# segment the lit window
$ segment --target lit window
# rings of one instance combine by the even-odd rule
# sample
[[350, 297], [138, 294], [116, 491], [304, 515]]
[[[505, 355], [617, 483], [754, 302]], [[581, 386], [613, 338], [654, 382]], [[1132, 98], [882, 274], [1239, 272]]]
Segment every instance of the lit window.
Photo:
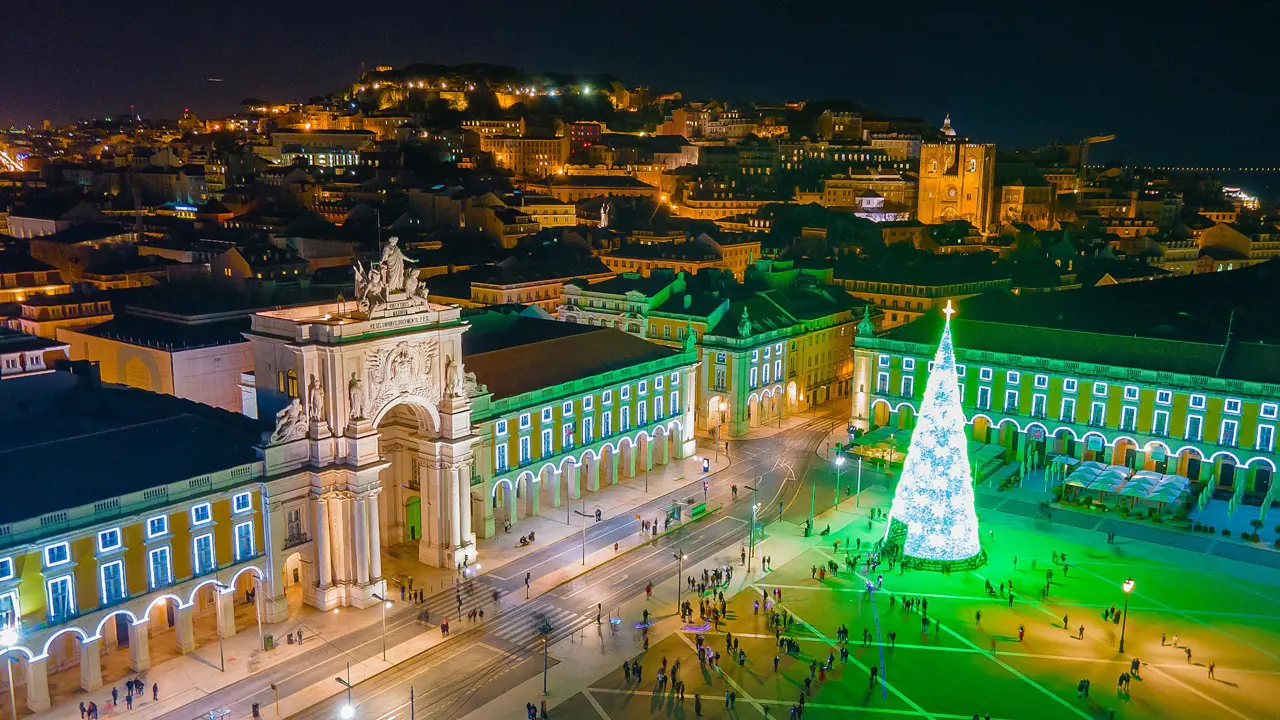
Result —
[[1020, 384], [1020, 372], [1016, 371], [1007, 371], [1006, 376], [1006, 383], [1011, 384]]
[[234, 495], [232, 503], [233, 509], [233, 513], [242, 513], [252, 510], [252, 501], [251, 492], [246, 491]]
[[647, 394], [647, 381], [641, 380], [638, 384], [638, 394], [642, 396]]
[[957, 365], [956, 368], [958, 377], [964, 377], [966, 370], [966, 365]]
[[1156, 393], [1156, 404], [1163, 405], [1172, 405], [1172, 391], [1167, 389], [1159, 389]]
[[915, 358], [904, 357], [902, 360], [902, 371], [914, 371], [915, 367]]
[[670, 383], [672, 387], [677, 387], [680, 383], [680, 372], [672, 372], [670, 376]]
[[991, 388], [984, 386], [978, 386], [977, 404], [979, 409], [989, 409], [991, 404]]
[[1065, 378], [1063, 381], [1063, 391], [1067, 393], [1076, 393], [1078, 388], [1078, 381], [1073, 378]]
[[603, 392], [602, 401], [603, 405], [608, 406], [612, 405], [612, 390], [606, 390]]
[[122, 544], [120, 531], [117, 527], [109, 530], [100, 531], [97, 536], [98, 552], [106, 552], [120, 548]]
[[126, 597], [123, 561], [118, 560], [100, 566], [99, 570], [100, 576], [100, 586], [103, 605], [109, 605], [122, 600]]
[[549, 407], [544, 407], [541, 412], [541, 422], [546, 423], [551, 422], [552, 418], [552, 409]]
[[1004, 412], [1009, 413], [1015, 413], [1018, 411], [1019, 399], [1019, 393], [1015, 390], [1007, 390], [1005, 395], [1004, 408]]
[[1241, 411], [1242, 402], [1238, 399], [1228, 398], [1224, 400], [1224, 412], [1228, 414], [1239, 415]]
[[1075, 423], [1076, 403], [1075, 398], [1064, 398], [1062, 401], [1059, 419], [1064, 422]]
[[759, 353], [760, 353], [759, 349], [752, 350], [752, 362], [759, 362]]
[[1092, 391], [1094, 396], [1106, 396], [1109, 389], [1107, 383], [1099, 382], [1094, 382]]
[[1206, 397], [1202, 394], [1192, 394], [1189, 399], [1189, 408], [1203, 410], [1206, 405]]
[[630, 386], [624, 386], [620, 388], [620, 400], [626, 401], [630, 399], [631, 395], [630, 390]]
[[519, 428], [523, 430], [529, 429], [531, 426], [531, 416], [528, 412], [520, 415], [519, 420]]
[[[11, 579], [14, 576], [13, 563], [11, 558], [7, 557], [5, 558], [0, 558], [0, 581]], [[4, 626], [1, 622], [0, 626]]]
[[889, 355], [882, 355], [884, 354], [878, 356], [878, 366], [882, 368], [886, 368], [890, 366], [891, 359]]
[[508, 432], [508, 426], [506, 420], [500, 420], [496, 422], [495, 432], [497, 436], [505, 436]]
[[47, 593], [48, 613], [51, 623], [65, 620], [75, 615], [75, 602], [73, 576], [68, 575], [47, 580]]
[[150, 588], [156, 588], [168, 585], [172, 582], [171, 559], [170, 547], [166, 546], [149, 550], [148, 557]]
[[216, 559], [214, 552], [213, 537], [212, 533], [206, 533], [193, 538], [193, 567], [196, 575], [202, 575], [214, 571]]
[[1275, 430], [1273, 425], [1259, 425], [1257, 429], [1257, 435], [1255, 449], [1264, 452], [1272, 452], [1274, 449], [1274, 442]]
[[562, 416], [572, 416], [574, 411], [573, 410], [573, 405], [572, 401], [565, 401], [562, 406]]
[[252, 521], [237, 524], [234, 528], [235, 548], [236, 561], [241, 561], [255, 556], [255, 550]]
[[1139, 399], [1139, 387], [1129, 385], [1124, 387], [1123, 396], [1124, 400], [1129, 401], [1135, 401]]
[[202, 503], [191, 508], [191, 517], [193, 525], [199, 525], [207, 523], [211, 521], [211, 507], [209, 503]]
[[1200, 441], [1202, 437], [1203, 427], [1203, 420], [1201, 416], [1193, 415], [1188, 415], [1186, 423], [1186, 430], [1185, 439], [1192, 441]]
[[1278, 403], [1263, 403], [1261, 406], [1259, 411], [1260, 417], [1268, 419], [1277, 419]]
[[993, 372], [991, 368], [984, 367], [980, 369], [980, 381], [987, 382], [991, 381], [993, 377]]
[[147, 536], [149, 539], [163, 535], [168, 532], [168, 519], [166, 515], [152, 517], [147, 520]]
[[912, 397], [914, 394], [914, 378], [910, 376], [901, 378], [901, 395], [905, 397]]
[[46, 547], [44, 551], [46, 567], [54, 567], [70, 562], [69, 547], [69, 543], [64, 542]]
[[775, 346], [775, 351], [778, 355], [783, 353], [783, 343], [777, 343]]
[[1034, 378], [1034, 387], [1040, 389], [1044, 389], [1048, 387], [1048, 376], [1043, 374], [1037, 374]]

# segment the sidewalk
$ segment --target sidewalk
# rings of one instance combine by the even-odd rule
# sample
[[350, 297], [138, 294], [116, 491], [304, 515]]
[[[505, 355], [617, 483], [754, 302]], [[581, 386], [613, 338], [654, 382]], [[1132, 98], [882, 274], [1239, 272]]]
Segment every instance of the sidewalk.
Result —
[[[240, 632], [222, 642], [226, 671], [219, 671], [219, 649], [216, 641], [203, 643], [191, 654], [160, 662], [144, 673], [128, 673], [116, 681], [106, 677], [107, 663], [104, 655], [104, 688], [89, 694], [77, 689], [54, 699], [51, 709], [35, 715], [26, 710], [22, 688], [18, 687], [19, 714], [54, 720], [79, 720], [79, 702], [97, 702], [101, 716], [126, 716], [133, 720], [151, 720], [260, 672], [300, 657], [303, 646], [284, 642], [288, 633], [303, 631], [306, 650], [314, 650], [318, 643], [351, 643], [381, 625], [382, 608], [359, 609], [346, 607], [327, 613], [295, 602], [299, 606], [286, 622], [262, 625], [262, 633], [275, 636], [276, 646], [272, 651], [262, 651], [256, 626], [239, 621]], [[582, 517], [567, 514], [584, 508], [592, 516], [597, 508], [605, 519], [629, 514], [640, 506], [675, 490], [699, 490], [702, 478], [729, 467], [729, 458], [721, 456], [704, 476], [698, 455], [651, 469], [646, 494], [644, 473], [589, 493], [567, 506], [544, 508], [541, 516], [523, 519], [510, 533], [478, 541], [481, 573], [487, 574], [582, 531]], [[430, 567], [417, 561], [417, 543], [407, 543], [384, 548], [384, 571], [392, 598], [398, 600], [397, 584], [412, 576], [415, 588], [422, 587], [430, 597], [454, 585], [456, 570]], [[410, 639], [387, 647], [387, 662], [382, 662], [380, 650], [363, 659], [357, 653], [351, 666], [351, 682], [357, 683], [442, 641], [439, 634], [425, 629]], [[586, 565], [572, 562], [540, 575], [531, 588], [536, 595], [615, 557], [611, 548], [588, 554]], [[280, 716], [287, 716], [342, 690], [329, 679], [279, 697]], [[131, 710], [124, 710], [124, 678], [143, 679], [148, 689]], [[620, 551], [649, 540], [636, 533], [621, 542]], [[538, 541], [522, 548], [517, 542], [519, 535], [535, 531]], [[507, 607], [525, 601], [511, 592], [498, 607]], [[121, 691], [119, 707], [111, 707], [110, 694], [113, 685]], [[389, 624], [407, 615], [399, 608], [387, 617]], [[151, 701], [151, 685], [159, 685], [160, 701]], [[263, 705], [263, 715], [274, 715], [276, 709]], [[299, 673], [312, 667], [299, 665]]]

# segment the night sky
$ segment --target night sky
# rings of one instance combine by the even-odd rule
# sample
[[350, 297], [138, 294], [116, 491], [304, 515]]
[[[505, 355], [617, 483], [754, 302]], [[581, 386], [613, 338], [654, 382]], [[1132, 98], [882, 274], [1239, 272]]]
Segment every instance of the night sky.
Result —
[[893, 114], [921, 116], [937, 123], [948, 110], [961, 133], [1011, 147], [1110, 133], [1120, 136], [1105, 154], [1134, 162], [1227, 165], [1280, 165], [1280, 95], [1276, 91], [1278, 3], [1196, 2], [1031, 3], [793, 2], [539, 2], [398, 0], [232, 0], [222, 3], [181, 0], [0, 0], [0, 122], [26, 123], [119, 113], [133, 104], [143, 116], [174, 117], [187, 106], [203, 117], [231, 113], [242, 97], [292, 101], [339, 88], [357, 77], [362, 64], [493, 62], [531, 71], [612, 72], [630, 84], [685, 91], [686, 97], [848, 99]]

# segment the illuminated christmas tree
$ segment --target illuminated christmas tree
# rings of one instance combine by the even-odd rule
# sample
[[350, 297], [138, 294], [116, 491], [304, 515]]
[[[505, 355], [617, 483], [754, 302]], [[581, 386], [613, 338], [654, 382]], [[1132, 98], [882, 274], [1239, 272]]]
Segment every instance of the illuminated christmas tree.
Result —
[[892, 506], [888, 536], [901, 544], [905, 562], [910, 566], [928, 569], [959, 569], [975, 567], [986, 562], [980, 545], [973, 486], [969, 463], [965, 430], [966, 420], [962, 408], [950, 323], [954, 311], [948, 301], [945, 327], [926, 386], [924, 396]]

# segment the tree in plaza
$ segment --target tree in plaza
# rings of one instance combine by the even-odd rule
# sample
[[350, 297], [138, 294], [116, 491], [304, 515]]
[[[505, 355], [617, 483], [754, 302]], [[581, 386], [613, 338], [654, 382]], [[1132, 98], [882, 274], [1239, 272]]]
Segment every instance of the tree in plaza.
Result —
[[980, 545], [973, 485], [970, 469], [965, 432], [966, 419], [962, 410], [950, 321], [954, 311], [948, 301], [944, 329], [927, 382], [917, 421], [892, 505], [889, 537], [900, 539], [905, 560], [920, 567], [933, 568], [975, 566], [986, 561]]

